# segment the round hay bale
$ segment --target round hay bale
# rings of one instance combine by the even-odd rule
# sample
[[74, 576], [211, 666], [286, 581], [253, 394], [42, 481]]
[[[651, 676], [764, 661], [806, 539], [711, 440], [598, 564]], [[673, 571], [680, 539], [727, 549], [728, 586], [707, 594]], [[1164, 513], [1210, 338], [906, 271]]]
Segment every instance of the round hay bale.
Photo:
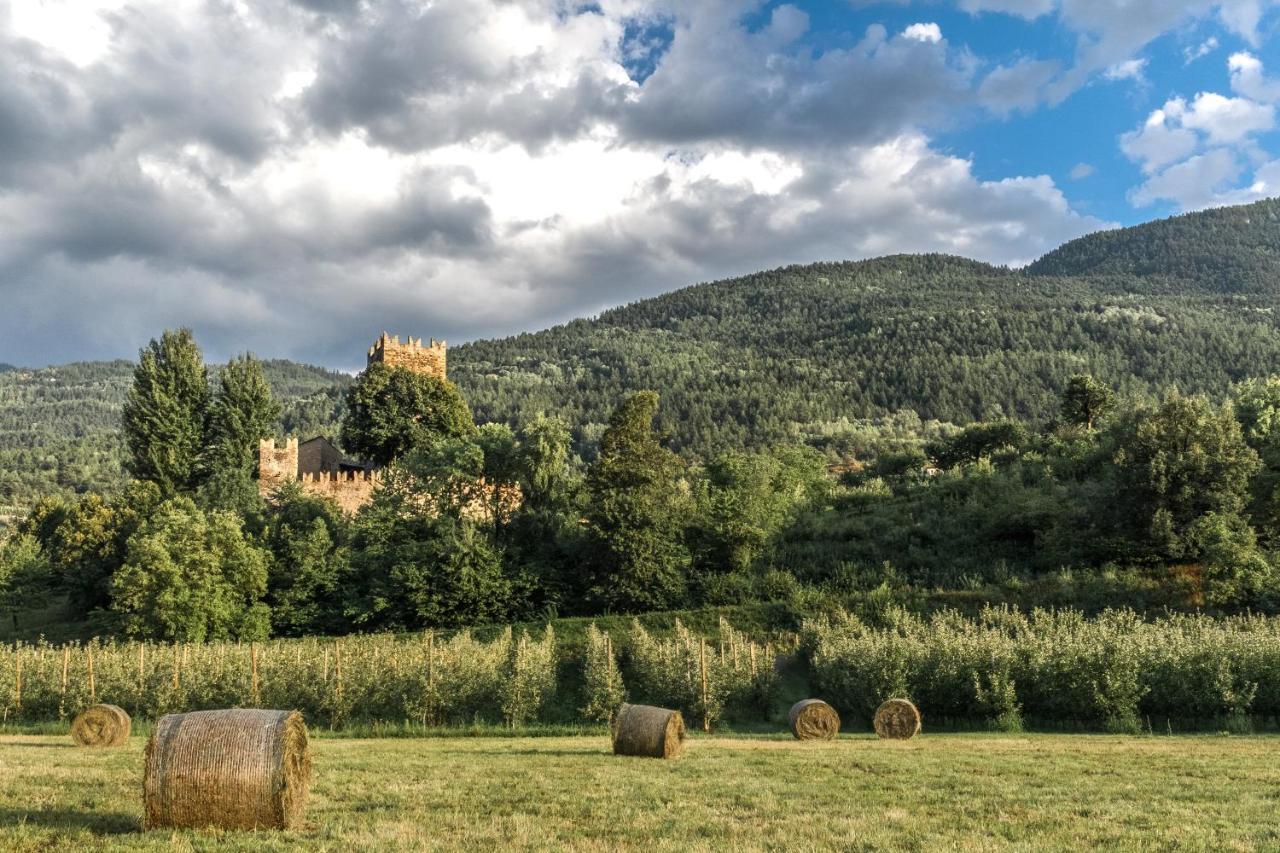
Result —
[[874, 719], [874, 728], [879, 737], [887, 739], [910, 739], [921, 731], [921, 716], [915, 705], [906, 699], [894, 698], [886, 701], [877, 709]]
[[312, 772], [307, 730], [301, 714], [295, 711], [233, 709], [165, 715], [157, 722], [146, 748], [144, 763], [144, 828], [201, 828], [210, 826], [229, 829], [292, 828], [301, 823]]
[[662, 758], [676, 758], [683, 752], [686, 734], [682, 714], [678, 711], [642, 705], [622, 704], [614, 717], [612, 737], [613, 754]]
[[827, 703], [818, 699], [804, 699], [792, 706], [789, 715], [789, 721], [793, 736], [799, 740], [830, 740], [838, 734], [840, 726], [840, 719], [836, 711]]
[[115, 705], [107, 704], [99, 704], [87, 708], [74, 718], [71, 728], [71, 736], [76, 746], [89, 747], [112, 747], [124, 744], [130, 735], [131, 727], [131, 719], [127, 712]]

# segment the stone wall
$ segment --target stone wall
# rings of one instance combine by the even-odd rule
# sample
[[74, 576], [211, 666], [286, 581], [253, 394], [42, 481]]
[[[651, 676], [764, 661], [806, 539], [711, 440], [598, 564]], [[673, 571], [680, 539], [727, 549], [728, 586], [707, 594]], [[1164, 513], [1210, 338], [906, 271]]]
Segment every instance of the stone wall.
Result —
[[378, 482], [377, 472], [366, 471], [362, 472], [347, 471], [334, 473], [304, 474], [299, 479], [300, 485], [305, 493], [333, 499], [344, 513], [353, 514], [370, 501]]

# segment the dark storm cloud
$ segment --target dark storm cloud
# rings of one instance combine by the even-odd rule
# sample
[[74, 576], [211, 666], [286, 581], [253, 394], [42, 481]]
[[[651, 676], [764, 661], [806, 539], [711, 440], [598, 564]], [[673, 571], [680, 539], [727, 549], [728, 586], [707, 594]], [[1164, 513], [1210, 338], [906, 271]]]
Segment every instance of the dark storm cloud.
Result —
[[[875, 25], [854, 48], [815, 52], [804, 40], [809, 18], [793, 6], [776, 7], [768, 25], [753, 33], [742, 28], [740, 16], [751, 4], [718, 2], [676, 6], [656, 19], [672, 33], [642, 83], [606, 72], [600, 63], [583, 63], [549, 85], [540, 79], [556, 71], [556, 56], [541, 48], [519, 56], [497, 57], [481, 35], [490, 11], [481, 3], [443, 2], [427, 7], [393, 1], [329, 38], [316, 81], [304, 98], [314, 124], [334, 134], [360, 127], [382, 143], [407, 151], [496, 133], [528, 147], [576, 135], [600, 120], [614, 123], [629, 140], [681, 143], [727, 141], [750, 145], [840, 145], [885, 138], [908, 126], [945, 125], [958, 109], [970, 103], [971, 60], [963, 54], [950, 55], [947, 46], [890, 35]], [[619, 28], [606, 48], [621, 68], [629, 63], [629, 29]]]
[[875, 27], [838, 49], [813, 50], [804, 14], [784, 4], [753, 31], [741, 21], [757, 2], [612, 0], [576, 7], [554, 0], [438, 0], [432, 3], [301, 0], [283, 4], [139, 1], [102, 15], [109, 34], [101, 51], [77, 64], [51, 46], [6, 27], [0, 0], [0, 302], [0, 361], [29, 362], [44, 340], [59, 337], [61, 358], [128, 356], [165, 326], [190, 325], [216, 359], [246, 349], [355, 368], [367, 341], [383, 329], [455, 340], [540, 326], [684, 284], [781, 264], [913, 250], [952, 251], [998, 261], [1023, 260], [1101, 223], [1077, 216], [1047, 178], [982, 183], [966, 161], [933, 152], [925, 135], [975, 103], [976, 59], [939, 38], [914, 39]]

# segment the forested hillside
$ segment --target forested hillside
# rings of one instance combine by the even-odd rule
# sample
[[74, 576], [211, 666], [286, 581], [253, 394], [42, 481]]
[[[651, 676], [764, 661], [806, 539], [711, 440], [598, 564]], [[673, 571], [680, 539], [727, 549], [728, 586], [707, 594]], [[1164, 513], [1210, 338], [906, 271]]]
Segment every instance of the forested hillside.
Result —
[[[562, 416], [571, 427], [576, 451], [590, 458], [609, 414], [627, 392], [652, 387], [663, 395], [658, 421], [676, 451], [706, 458], [721, 449], [800, 441], [822, 447], [833, 457], [855, 454], [883, 431], [938, 432], [928, 422], [961, 423], [1007, 417], [1041, 422], [1054, 416], [1063, 384], [1072, 373], [1090, 373], [1128, 395], [1150, 398], [1172, 388], [1221, 398], [1241, 378], [1280, 373], [1280, 346], [1275, 309], [1280, 288], [1280, 202], [1269, 201], [1186, 216], [1081, 238], [1019, 272], [946, 256], [899, 256], [868, 261], [795, 266], [688, 288], [541, 332], [458, 346], [449, 351], [450, 376], [461, 388], [479, 421], [526, 422], [541, 411]], [[129, 363], [112, 362], [0, 373], [0, 505], [23, 505], [42, 492], [106, 488], [119, 480], [118, 410], [129, 379]], [[272, 361], [267, 373], [286, 410], [280, 431], [305, 435], [332, 431], [346, 377], [314, 368]], [[431, 329], [401, 329], [400, 333], [431, 334]]]
[[[114, 490], [121, 483], [123, 443], [120, 432], [120, 411], [132, 379], [133, 363], [123, 361], [79, 363], [33, 370], [0, 368], [0, 517], [20, 511], [41, 495]], [[272, 389], [285, 406], [282, 428], [309, 434], [331, 431], [347, 376], [322, 369], [278, 360], [263, 364]]]
[[787, 268], [688, 289], [533, 335], [470, 344], [451, 353], [451, 371], [481, 420], [519, 420], [541, 410], [565, 413], [580, 430], [580, 449], [587, 449], [614, 400], [630, 389], [656, 388], [664, 394], [660, 421], [678, 449], [704, 455], [722, 447], [761, 445], [782, 440], [834, 442], [860, 426], [849, 422], [909, 410], [924, 418], [957, 423], [1008, 416], [1036, 420], [1051, 416], [1064, 381], [1073, 373], [1090, 372], [1126, 393], [1150, 396], [1168, 388], [1222, 395], [1233, 381], [1280, 370], [1274, 296], [1231, 294], [1172, 289], [1133, 275], [1087, 279], [1028, 275], [949, 257], [927, 256]]
[[1166, 279], [1184, 289], [1190, 287], [1214, 292], [1276, 295], [1280, 290], [1280, 200], [1270, 199], [1247, 205], [1200, 212], [1120, 230], [1091, 235], [1069, 242], [1027, 268], [1030, 274], [1067, 276], [1106, 275], [1140, 276]]

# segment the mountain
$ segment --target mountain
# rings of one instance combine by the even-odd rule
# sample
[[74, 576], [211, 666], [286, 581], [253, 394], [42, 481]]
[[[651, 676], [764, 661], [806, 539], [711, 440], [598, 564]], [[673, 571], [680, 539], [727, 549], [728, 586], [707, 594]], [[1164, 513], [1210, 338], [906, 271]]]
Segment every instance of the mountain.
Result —
[[[1074, 372], [1091, 372], [1132, 396], [1155, 396], [1170, 388], [1222, 397], [1235, 381], [1280, 372], [1280, 201], [1186, 215], [1076, 239], [1020, 271], [949, 256], [897, 256], [865, 261], [794, 266], [683, 289], [540, 332], [452, 347], [448, 367], [481, 421], [522, 422], [543, 411], [563, 416], [572, 426], [578, 450], [589, 457], [613, 407], [629, 392], [649, 387], [662, 393], [660, 424], [680, 452], [704, 457], [723, 449], [798, 440], [826, 448], [834, 456], [862, 452], [885, 435], [928, 432], [931, 421], [956, 423], [1006, 416], [1036, 421], [1054, 417], [1063, 382]], [[118, 417], [132, 368], [126, 361], [0, 373], [0, 507], [28, 504], [38, 494], [108, 486], [120, 478]], [[348, 376], [287, 362], [270, 362], [267, 374], [287, 406], [282, 431], [305, 435], [332, 431]]]
[[1124, 229], [1088, 235], [1068, 243], [1026, 268], [1029, 275], [1073, 276], [1123, 275], [1173, 280], [1182, 285], [1213, 292], [1275, 294], [1280, 291], [1280, 199], [1270, 199], [1247, 205], [1223, 208], [1188, 214]]
[[[662, 423], [678, 449], [704, 455], [723, 447], [801, 440], [855, 452], [869, 430], [862, 420], [908, 411], [927, 421], [958, 422], [1007, 416], [1036, 421], [1053, 417], [1064, 382], [1072, 373], [1091, 372], [1129, 394], [1152, 397], [1172, 388], [1221, 396], [1240, 378], [1280, 372], [1280, 339], [1271, 277], [1222, 281], [1218, 268], [1186, 270], [1184, 278], [1124, 271], [1133, 261], [1107, 262], [1102, 246], [1148, 260], [1153, 267], [1160, 254], [1142, 246], [1167, 244], [1164, 222], [1133, 233], [1113, 232], [1076, 241], [1070, 253], [1040, 262], [1038, 271], [1001, 269], [958, 258], [925, 255], [785, 268], [724, 282], [700, 285], [542, 332], [459, 347], [450, 357], [450, 370], [481, 419], [519, 421], [541, 410], [564, 413], [578, 428], [579, 446], [588, 450], [620, 395], [645, 386], [663, 393]], [[1071, 263], [1105, 269], [1103, 273], [1071, 275]], [[1183, 233], [1199, 219], [1191, 216], [1172, 223], [1173, 233]], [[1280, 239], [1280, 224], [1271, 223], [1271, 237]]]

